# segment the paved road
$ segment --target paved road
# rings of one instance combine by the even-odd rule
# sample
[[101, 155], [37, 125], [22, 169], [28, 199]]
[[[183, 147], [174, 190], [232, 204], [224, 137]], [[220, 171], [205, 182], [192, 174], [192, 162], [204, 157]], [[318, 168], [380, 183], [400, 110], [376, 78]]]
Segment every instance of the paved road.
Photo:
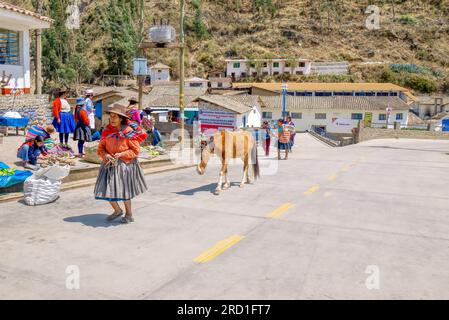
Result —
[[[261, 158], [263, 179], [240, 190], [236, 185], [218, 197], [212, 194], [217, 175], [216, 168], [209, 167], [206, 176], [200, 176], [192, 169], [147, 176], [150, 190], [135, 201], [136, 224], [124, 225], [103, 223], [109, 210], [105, 203], [92, 200], [92, 187], [68, 191], [54, 204], [33, 208], [17, 203], [0, 204], [0, 298], [111, 299], [306, 299], [449, 298], [449, 175], [449, 141], [393, 140], [378, 140], [344, 148], [329, 148], [308, 135], [299, 135], [297, 148], [288, 161], [280, 161], [277, 175], [266, 175], [274, 161]], [[80, 274], [80, 290], [66, 289], [66, 278], [76, 273], [65, 274], [70, 265], [78, 266]], [[232, 181], [239, 182], [241, 167], [234, 167], [231, 173]]]

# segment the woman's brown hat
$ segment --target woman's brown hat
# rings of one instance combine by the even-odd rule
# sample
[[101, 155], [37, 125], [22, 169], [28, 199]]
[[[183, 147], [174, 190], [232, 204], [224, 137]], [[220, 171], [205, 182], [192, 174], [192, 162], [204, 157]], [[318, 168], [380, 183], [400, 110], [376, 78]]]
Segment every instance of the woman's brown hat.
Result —
[[129, 117], [126, 113], [127, 109], [125, 106], [118, 104], [113, 104], [112, 106], [108, 108], [105, 112], [108, 113], [114, 113], [127, 118], [129, 119]]

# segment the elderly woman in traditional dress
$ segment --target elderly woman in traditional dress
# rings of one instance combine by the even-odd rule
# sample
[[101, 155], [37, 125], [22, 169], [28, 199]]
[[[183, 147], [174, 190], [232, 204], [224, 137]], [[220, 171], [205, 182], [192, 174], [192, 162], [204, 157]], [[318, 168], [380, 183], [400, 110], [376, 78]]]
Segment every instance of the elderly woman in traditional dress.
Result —
[[140, 152], [140, 143], [147, 138], [147, 134], [142, 132], [139, 127], [132, 125], [129, 118], [126, 114], [126, 107], [116, 104], [107, 111], [110, 115], [110, 124], [103, 130], [97, 153], [103, 160], [97, 180], [94, 192], [96, 199], [108, 201], [114, 210], [114, 213], [108, 216], [107, 220], [112, 221], [122, 216], [123, 212], [118, 202], [124, 202], [126, 213], [121, 222], [126, 224], [134, 221], [131, 204], [131, 199], [148, 190], [144, 177], [143, 171], [137, 159]]

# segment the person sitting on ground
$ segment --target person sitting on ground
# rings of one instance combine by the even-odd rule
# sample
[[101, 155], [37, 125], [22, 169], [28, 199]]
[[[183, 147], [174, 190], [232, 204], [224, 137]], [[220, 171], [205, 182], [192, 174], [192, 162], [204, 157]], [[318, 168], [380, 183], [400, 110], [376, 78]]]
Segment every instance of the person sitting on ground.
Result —
[[47, 156], [47, 151], [44, 145], [44, 138], [41, 136], [36, 136], [33, 140], [27, 141], [21, 145], [21, 146], [18, 150], [17, 157], [22, 159], [24, 167], [28, 169], [35, 170], [39, 169], [39, 166], [37, 165], [37, 161], [40, 156]]
[[25, 141], [29, 141], [34, 140], [37, 136], [41, 136], [46, 140], [51, 138], [51, 136], [55, 131], [55, 129], [53, 125], [42, 126], [40, 125], [33, 125], [26, 131]]

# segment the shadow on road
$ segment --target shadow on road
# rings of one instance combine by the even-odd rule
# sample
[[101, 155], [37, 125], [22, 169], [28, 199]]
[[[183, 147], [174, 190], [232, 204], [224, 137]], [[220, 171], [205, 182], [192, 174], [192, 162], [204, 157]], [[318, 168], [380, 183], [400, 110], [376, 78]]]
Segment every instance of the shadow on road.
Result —
[[92, 227], [95, 228], [103, 227], [104, 228], [115, 227], [121, 225], [119, 224], [120, 218], [115, 221], [111, 223], [106, 221], [106, 217], [109, 215], [103, 214], [88, 214], [86, 215], [77, 216], [65, 218], [63, 219], [65, 222], [80, 223], [86, 226]]
[[213, 193], [215, 190], [217, 184], [216, 183], [213, 183], [199, 187], [178, 192], [175, 192], [176, 194], [181, 195], [193, 196], [194, 195], [197, 193], [202, 192], [208, 192]]

